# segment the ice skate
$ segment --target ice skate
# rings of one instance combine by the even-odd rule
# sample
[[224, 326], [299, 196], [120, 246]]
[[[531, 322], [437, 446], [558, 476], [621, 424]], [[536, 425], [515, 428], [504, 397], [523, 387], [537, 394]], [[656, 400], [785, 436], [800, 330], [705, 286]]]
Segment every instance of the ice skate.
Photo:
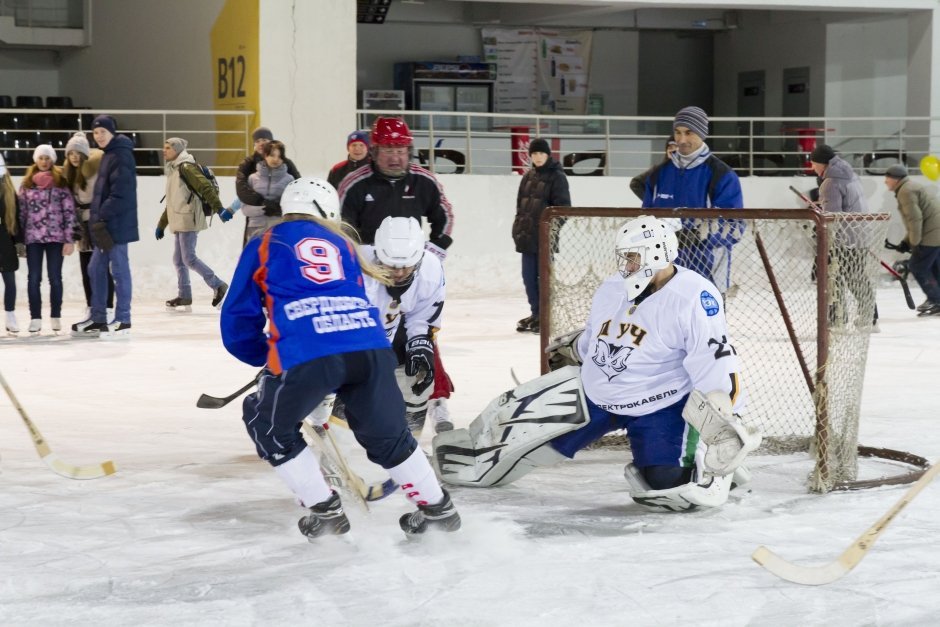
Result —
[[38, 336], [41, 330], [42, 323], [40, 319], [31, 319], [30, 323], [28, 327], [28, 331], [31, 336]]
[[413, 535], [423, 534], [429, 529], [437, 529], [450, 532], [457, 531], [461, 525], [461, 519], [453, 504], [447, 491], [443, 490], [443, 498], [440, 503], [433, 505], [418, 505], [418, 511], [403, 515], [400, 519], [400, 527], [406, 534]]
[[107, 333], [108, 329], [108, 325], [104, 322], [98, 323], [88, 319], [71, 325], [71, 336], [78, 338], [99, 338], [102, 333]]
[[325, 534], [340, 535], [349, 532], [350, 528], [349, 520], [345, 514], [338, 494], [334, 491], [327, 500], [310, 507], [311, 514], [298, 520], [298, 527], [301, 533], [307, 537], [311, 542], [316, 538]]
[[14, 336], [18, 335], [19, 331], [18, 323], [16, 319], [15, 313], [12, 311], [7, 311], [5, 318], [5, 325], [6, 331], [8, 335]]
[[932, 307], [934, 303], [928, 299], [924, 301], [924, 302], [917, 306], [916, 311], [919, 313], [926, 311]]
[[218, 308], [221, 306], [223, 300], [228, 289], [228, 284], [222, 283], [219, 287], [215, 288], [213, 295], [213, 299], [211, 303], [213, 307]]
[[192, 311], [191, 304], [192, 306], [192, 298], [183, 298], [178, 297], [166, 301], [166, 309], [170, 312], [182, 312], [187, 313]]
[[927, 317], [940, 315], [940, 304], [936, 304], [932, 303], [931, 306], [918, 314], [918, 317]]
[[61, 322], [61, 318], [51, 318], [51, 330], [57, 335], [59, 334], [62, 328]]
[[106, 329], [101, 332], [101, 337], [104, 339], [117, 339], [130, 336], [131, 323], [115, 321], [106, 325]]
[[454, 426], [450, 418], [445, 398], [431, 399], [428, 406], [428, 414], [430, 414], [434, 428], [436, 434], [453, 430]]
[[518, 321], [516, 328], [517, 332], [525, 332], [529, 331], [530, 326], [538, 317], [531, 315]]

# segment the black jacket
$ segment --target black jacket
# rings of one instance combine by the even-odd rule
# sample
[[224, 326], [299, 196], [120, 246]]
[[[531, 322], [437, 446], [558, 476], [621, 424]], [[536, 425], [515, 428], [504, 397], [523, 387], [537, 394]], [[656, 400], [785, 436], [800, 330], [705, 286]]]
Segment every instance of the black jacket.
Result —
[[[19, 267], [19, 260], [16, 253], [15, 247], [15, 243], [22, 240], [22, 231], [18, 228], [14, 228], [19, 237], [14, 237], [10, 232], [10, 226], [16, 227], [19, 225], [7, 225], [5, 220], [6, 216], [6, 208], [2, 198], [2, 193], [0, 193], [0, 272], [16, 271]], [[18, 217], [18, 209], [14, 214]]]
[[327, 181], [338, 190], [343, 178], [355, 170], [371, 162], [371, 157], [367, 155], [363, 160], [357, 161], [350, 159], [342, 161], [334, 165], [328, 175]]
[[[249, 176], [257, 170], [257, 163], [264, 159], [263, 155], [255, 152], [245, 158], [238, 168], [236, 178], [236, 193], [238, 198], [245, 204], [257, 206], [262, 206], [266, 203], [264, 197], [254, 191], [248, 181]], [[300, 174], [293, 162], [289, 159], [285, 157], [284, 162], [287, 167], [288, 173], [292, 175], [295, 180], [300, 178]]]
[[424, 217], [431, 226], [429, 241], [443, 250], [452, 244], [453, 212], [440, 184], [431, 172], [414, 164], [410, 164], [408, 173], [402, 179], [389, 179], [378, 172], [373, 165], [357, 169], [343, 180], [339, 190], [343, 220], [356, 228], [363, 244], [373, 244], [376, 231], [385, 217], [414, 217], [420, 222]]
[[572, 206], [567, 179], [560, 163], [550, 158], [543, 166], [531, 169], [524, 174], [518, 190], [516, 215], [512, 228], [512, 236], [516, 246], [516, 251], [522, 253], [538, 253], [538, 227], [540, 218], [544, 209], [550, 206]]

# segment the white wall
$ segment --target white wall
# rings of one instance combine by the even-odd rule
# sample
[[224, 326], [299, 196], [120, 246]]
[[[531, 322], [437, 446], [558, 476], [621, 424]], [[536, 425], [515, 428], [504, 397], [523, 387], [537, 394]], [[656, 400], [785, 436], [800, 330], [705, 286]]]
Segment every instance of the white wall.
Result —
[[[516, 176], [484, 176], [440, 175], [440, 179], [455, 212], [454, 244], [450, 249], [446, 265], [449, 292], [456, 295], [523, 293], [520, 271], [520, 256], [515, 252], [510, 232], [515, 209], [514, 205], [520, 179]], [[170, 238], [155, 241], [154, 230], [161, 211], [159, 201], [164, 192], [164, 177], [138, 177], [139, 220], [141, 240], [129, 246], [134, 285], [134, 302], [158, 304], [176, 295], [176, 278], [172, 263], [173, 246]], [[244, 222], [240, 214], [225, 225], [214, 217], [212, 227], [200, 234], [197, 253], [227, 282], [233, 273], [240, 251]], [[639, 202], [629, 190], [627, 177], [569, 177], [572, 199], [577, 206], [612, 207], [639, 207]], [[750, 208], [800, 208], [799, 200], [788, 189], [788, 184], [807, 191], [815, 184], [807, 177], [746, 177], [741, 179], [746, 205]], [[887, 192], [882, 177], [862, 177], [871, 212], [887, 212], [895, 214], [888, 236], [895, 242], [903, 235], [893, 195]], [[76, 254], [65, 262], [64, 277], [67, 307], [63, 315], [68, 319], [83, 313], [83, 295]], [[17, 273], [18, 287], [17, 310], [26, 314], [26, 271], [25, 263]], [[195, 273], [191, 278], [196, 303], [211, 301], [211, 291]], [[220, 177], [221, 197], [226, 205], [234, 199], [234, 178]], [[937, 192], [937, 185], [920, 177], [914, 177]], [[889, 252], [884, 250], [883, 259], [891, 259]]]
[[37, 50], [0, 49], [0, 93], [11, 96], [15, 104], [16, 96], [55, 96], [60, 95], [59, 72], [57, 65], [57, 55], [54, 51]]
[[209, 33], [225, 0], [163, 0], [156, 2], [145, 0], [94, 0], [92, 14], [93, 45], [86, 48], [63, 51], [60, 72], [61, 94], [72, 96], [77, 105], [99, 108], [178, 109], [212, 109], [213, 83]]

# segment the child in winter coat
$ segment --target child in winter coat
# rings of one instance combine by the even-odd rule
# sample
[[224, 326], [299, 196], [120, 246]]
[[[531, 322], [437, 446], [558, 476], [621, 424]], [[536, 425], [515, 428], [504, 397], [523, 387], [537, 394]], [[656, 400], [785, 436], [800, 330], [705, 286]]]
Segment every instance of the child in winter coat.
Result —
[[0, 156], [0, 200], [0, 271], [4, 286], [5, 329], [9, 334], [19, 333], [19, 329], [15, 314], [16, 283], [15, 272], [19, 266], [17, 247], [22, 248], [21, 237], [21, 229], [18, 228], [17, 201], [16, 193], [2, 156]]
[[74, 199], [60, 168], [55, 166], [56, 152], [50, 144], [36, 146], [33, 156], [34, 164], [29, 167], [19, 190], [19, 214], [26, 250], [28, 274], [28, 296], [31, 320], [29, 327], [30, 333], [38, 333], [41, 328], [41, 311], [42, 301], [40, 291], [43, 260], [45, 256], [50, 290], [52, 331], [61, 331], [61, 311], [63, 294], [62, 275], [63, 256], [72, 254], [76, 219]]
[[[88, 272], [88, 266], [92, 256], [93, 248], [90, 237], [89, 225], [90, 207], [103, 151], [91, 148], [84, 133], [78, 131], [66, 144], [66, 158], [63, 168], [63, 174], [75, 200], [79, 232], [76, 238], [86, 304], [86, 318], [90, 317], [91, 297], [91, 283]], [[107, 308], [112, 311], [114, 307], [114, 282], [109, 270], [108, 275], [108, 285]]]
[[274, 140], [266, 144], [263, 150], [264, 159], [257, 164], [257, 171], [250, 175], [248, 181], [251, 188], [265, 199], [262, 206], [243, 204], [241, 209], [247, 220], [245, 243], [271, 226], [281, 222], [281, 215], [280, 198], [283, 191], [294, 178], [288, 171], [285, 161], [285, 148], [282, 142]]

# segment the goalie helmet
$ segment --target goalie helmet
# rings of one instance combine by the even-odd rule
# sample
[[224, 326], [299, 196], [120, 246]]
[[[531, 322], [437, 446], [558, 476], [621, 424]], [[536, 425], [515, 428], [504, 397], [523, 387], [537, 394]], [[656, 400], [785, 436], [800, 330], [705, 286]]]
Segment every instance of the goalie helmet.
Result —
[[281, 197], [280, 204], [284, 215], [292, 213], [310, 215], [332, 221], [340, 221], [340, 204], [338, 195], [334, 187], [322, 179], [310, 177], [303, 177], [293, 181], [286, 186]]
[[626, 223], [619, 229], [615, 247], [615, 252], [618, 269], [625, 282], [625, 288], [629, 299], [633, 300], [644, 291], [658, 270], [666, 268], [678, 255], [678, 245], [676, 236], [672, 229], [659, 219], [649, 216], [641, 216]]
[[423, 257], [425, 249], [425, 235], [416, 219], [408, 217], [393, 217], [389, 216], [384, 219], [375, 234], [375, 251], [377, 259], [382, 265], [392, 269], [393, 278], [398, 286], [406, 285], [410, 283]]

